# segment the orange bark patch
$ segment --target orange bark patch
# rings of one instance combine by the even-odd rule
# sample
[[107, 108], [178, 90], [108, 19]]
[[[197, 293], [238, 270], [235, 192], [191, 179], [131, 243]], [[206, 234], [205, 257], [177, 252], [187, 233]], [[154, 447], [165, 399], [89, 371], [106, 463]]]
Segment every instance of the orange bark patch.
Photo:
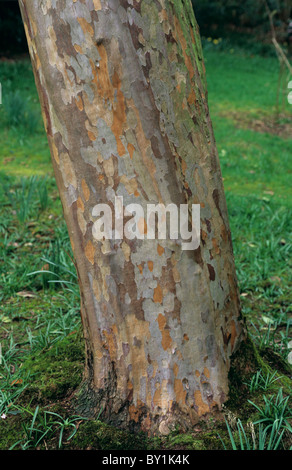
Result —
[[84, 211], [84, 204], [80, 196], [79, 196], [77, 200], [77, 205], [78, 209], [80, 209], [83, 213]]
[[76, 51], [77, 52], [82, 54], [83, 52], [82, 48], [78, 44], [74, 44], [74, 47]]
[[181, 166], [183, 175], [185, 175], [186, 169], [187, 169], [187, 165], [185, 161], [183, 160], [182, 159]]
[[178, 379], [175, 379], [174, 382], [174, 391], [176, 398], [176, 402], [182, 404], [184, 404], [186, 399], [186, 394], [188, 393], [184, 390], [182, 381]]
[[166, 10], [167, 9], [162, 9], [160, 13], [159, 14], [160, 22], [167, 20], [168, 20], [168, 14]]
[[171, 347], [172, 341], [170, 334], [170, 330], [166, 329], [165, 328], [162, 332], [162, 343], [161, 341], [162, 346], [165, 351]]
[[91, 141], [95, 141], [96, 139], [96, 138], [95, 134], [91, 131], [89, 129], [88, 134], [88, 136]]
[[82, 187], [82, 190], [86, 201], [88, 201], [90, 197], [90, 191], [88, 186], [85, 180], [83, 178], [81, 183]]
[[204, 230], [201, 230], [201, 237], [203, 241], [206, 241], [208, 237], [207, 231], [206, 233]]
[[214, 237], [212, 240], [213, 247], [216, 254], [219, 255], [220, 253], [220, 249], [218, 245], [217, 241]]
[[85, 248], [85, 253], [86, 257], [91, 264], [92, 264], [93, 266], [94, 262], [95, 249], [91, 241], [88, 241], [88, 242]]
[[162, 303], [163, 298], [163, 294], [161, 286], [158, 284], [156, 288], [154, 290], [154, 294], [153, 299], [155, 303]]
[[161, 343], [164, 350], [166, 350], [170, 348], [172, 343], [172, 340], [170, 334], [170, 330], [165, 328], [166, 324], [166, 318], [161, 314], [159, 314], [157, 320], [162, 336], [162, 343]]
[[188, 70], [190, 75], [190, 79], [192, 79], [195, 74], [194, 69], [192, 64], [192, 60], [191, 58], [186, 52], [188, 48], [187, 42], [185, 37], [184, 36], [180, 23], [177, 17], [174, 18], [175, 24], [175, 33], [177, 33], [181, 46], [183, 55], [184, 57], [185, 64]]
[[148, 261], [148, 268], [152, 273], [153, 269], [153, 261]]
[[190, 26], [190, 31], [192, 39], [192, 43], [195, 44], [196, 44], [195, 38], [194, 35], [193, 28], [194, 27]]
[[157, 253], [158, 251], [159, 257], [160, 255], [161, 257], [164, 252], [165, 251], [163, 247], [158, 244], [157, 249]]
[[109, 352], [110, 356], [113, 361], [116, 359], [116, 345], [115, 336], [116, 332], [113, 326], [113, 330], [109, 333], [105, 330], [104, 329], [103, 333], [106, 338], [107, 343], [106, 345]]
[[100, 0], [93, 0], [94, 7], [95, 11], [98, 11], [102, 9], [101, 2]]
[[179, 369], [179, 368], [176, 362], [173, 367], [174, 376], [177, 377]]
[[161, 391], [160, 389], [156, 389], [155, 394], [154, 392], [153, 402], [155, 406], [160, 406], [161, 404]]
[[210, 372], [205, 366], [204, 370], [204, 374], [206, 378], [210, 378]]
[[58, 165], [60, 164], [59, 153], [55, 143], [54, 140], [51, 140], [51, 144], [53, 156], [55, 160]]
[[198, 415], [201, 416], [209, 412], [210, 410], [209, 406], [202, 400], [201, 390], [196, 390], [194, 394], [195, 400], [195, 402], [198, 408]]
[[91, 66], [94, 77], [93, 81], [97, 86], [98, 94], [106, 100], [113, 101], [114, 96], [114, 92], [113, 87], [110, 80], [108, 68], [108, 64], [107, 55], [105, 47], [102, 44], [98, 46], [98, 50], [100, 57], [98, 72], [98, 78], [97, 75], [97, 70], [95, 64], [91, 59], [90, 62]]
[[160, 331], [161, 331], [165, 328], [166, 322], [166, 318], [161, 314], [159, 314], [157, 320], [159, 327]]
[[75, 100], [77, 106], [80, 111], [82, 111], [84, 109], [83, 102], [81, 96], [78, 96]]
[[196, 94], [194, 90], [192, 90], [188, 97], [187, 102], [188, 100], [189, 105], [195, 104], [196, 100]]
[[133, 144], [129, 143], [127, 147], [131, 160], [133, 157], [133, 153], [134, 155], [135, 148]]
[[85, 19], [81, 17], [82, 18], [77, 18], [78, 21], [85, 35], [87, 34], [85, 33], [89, 33], [92, 38], [94, 34], [94, 31], [91, 25]]
[[103, 102], [110, 101], [112, 105], [113, 119], [111, 129], [116, 139], [118, 152], [119, 156], [123, 156], [126, 152], [125, 148], [121, 140], [121, 137], [123, 133], [123, 129], [126, 122], [126, 108], [124, 96], [121, 90], [121, 80], [117, 71], [115, 71], [112, 78], [112, 83], [109, 75], [107, 54], [105, 48], [102, 44], [98, 46], [98, 50], [100, 57], [98, 72], [94, 62], [90, 60], [91, 67], [93, 75], [93, 81], [97, 87], [97, 91]]

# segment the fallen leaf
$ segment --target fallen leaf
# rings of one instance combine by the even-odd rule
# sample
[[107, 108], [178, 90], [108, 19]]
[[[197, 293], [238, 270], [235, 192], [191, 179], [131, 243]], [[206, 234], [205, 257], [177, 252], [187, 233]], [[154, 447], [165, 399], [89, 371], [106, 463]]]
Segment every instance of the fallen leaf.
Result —
[[1, 316], [1, 322], [6, 323], [10, 323], [12, 320], [8, 317], [7, 316], [3, 316], [2, 318]]
[[267, 324], [274, 323], [274, 320], [269, 317], [262, 315], [262, 320]]
[[13, 381], [12, 381], [11, 385], [10, 383], [11, 386], [21, 384], [23, 383], [23, 380], [21, 379], [17, 379]]
[[38, 296], [34, 293], [29, 291], [19, 291], [21, 292], [17, 292], [17, 296], [18, 295], [22, 297], [29, 298], [33, 298]]

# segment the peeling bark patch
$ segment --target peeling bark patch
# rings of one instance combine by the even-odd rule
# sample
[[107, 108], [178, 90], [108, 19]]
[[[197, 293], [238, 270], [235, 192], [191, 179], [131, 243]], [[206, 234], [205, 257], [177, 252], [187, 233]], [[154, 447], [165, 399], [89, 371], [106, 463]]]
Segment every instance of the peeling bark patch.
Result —
[[191, 57], [186, 52], [188, 48], [187, 43], [182, 30], [181, 26], [177, 17], [174, 18], [175, 24], [175, 31], [179, 39], [182, 49], [183, 56], [184, 58], [185, 64], [189, 72], [190, 79], [192, 80], [192, 77], [193, 79], [195, 73], [194, 70]]
[[76, 189], [77, 187], [77, 180], [75, 172], [75, 169], [71, 160], [68, 154], [63, 152], [59, 155], [60, 163], [60, 167], [63, 173], [64, 177], [65, 186], [68, 188], [70, 184]]
[[75, 99], [76, 105], [78, 107], [79, 111], [83, 111], [84, 108], [82, 98], [83, 97], [79, 96]]
[[204, 263], [202, 258], [201, 249], [201, 248], [199, 247], [193, 252], [195, 261], [202, 269], [204, 265]]
[[159, 303], [161, 304], [163, 300], [163, 294], [161, 286], [158, 284], [156, 288], [154, 290], [153, 299], [155, 303]]
[[54, 141], [55, 140], [50, 139], [51, 143], [51, 151], [53, 156], [55, 160], [58, 165], [60, 164], [59, 153], [58, 154], [58, 149]]
[[154, 264], [153, 266], [153, 261], [148, 261], [147, 265], [148, 263], [148, 268], [151, 273], [153, 270]]
[[235, 342], [236, 339], [238, 334], [237, 333], [236, 325], [234, 320], [232, 320], [231, 325], [231, 345], [232, 351], [234, 350], [234, 346]]
[[80, 208], [81, 212], [84, 212], [85, 206], [84, 208], [84, 204], [80, 196], [79, 196], [77, 200], [77, 206], [79, 210]]
[[165, 250], [164, 249], [161, 245], [158, 244], [157, 247], [157, 251], [159, 256], [162, 256]]
[[120, 138], [123, 132], [123, 129], [126, 122], [125, 102], [123, 94], [121, 91], [121, 81], [116, 71], [113, 77], [113, 86], [117, 91], [116, 104], [114, 104], [113, 115], [113, 120], [112, 131], [116, 138], [117, 142], [117, 146], [119, 155], [121, 156], [125, 155], [126, 151], [124, 146]]
[[88, 33], [92, 38], [94, 34], [94, 31], [90, 23], [89, 23], [83, 18], [79, 18], [81, 17], [77, 18], [78, 22], [79, 22], [82, 29], [85, 35]]
[[95, 11], [98, 11], [102, 9], [101, 2], [101, 0], [93, 0], [94, 7]]
[[215, 281], [216, 276], [214, 267], [212, 265], [208, 264], [207, 265], [209, 273], [209, 277], [210, 281]]
[[89, 240], [86, 245], [85, 250], [85, 255], [89, 262], [93, 265], [94, 263], [95, 250], [94, 246], [90, 240]]
[[174, 391], [176, 399], [176, 402], [181, 405], [183, 405], [185, 404], [187, 392], [184, 389], [182, 381], [178, 379], [175, 379], [174, 382]]
[[88, 201], [90, 197], [90, 191], [88, 186], [85, 180], [83, 178], [81, 184], [82, 185], [82, 189], [85, 200]]
[[202, 398], [202, 395], [200, 390], [196, 390], [194, 394], [195, 400], [195, 402], [198, 408], [198, 415], [201, 416], [205, 415], [206, 414], [210, 411], [209, 405], [204, 402]]
[[127, 149], [129, 153], [131, 159], [133, 159], [133, 155], [134, 155], [135, 148], [133, 144], [129, 143], [127, 147]]
[[171, 347], [172, 341], [170, 334], [170, 330], [167, 328], [166, 323], [166, 318], [161, 314], [160, 313], [157, 319], [157, 320], [161, 334], [162, 334], [162, 343], [161, 341], [162, 346], [165, 351], [169, 349]]

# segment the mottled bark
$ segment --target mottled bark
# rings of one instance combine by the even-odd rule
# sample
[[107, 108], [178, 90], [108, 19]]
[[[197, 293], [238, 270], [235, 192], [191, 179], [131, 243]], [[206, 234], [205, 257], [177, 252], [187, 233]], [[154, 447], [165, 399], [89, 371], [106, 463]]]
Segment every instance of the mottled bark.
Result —
[[[239, 301], [226, 205], [217, 152], [208, 109], [205, 72], [198, 29], [189, 0], [20, 0], [20, 4], [57, 182], [77, 266], [82, 302], [82, 317], [87, 350], [86, 380], [90, 391], [88, 407], [95, 401], [96, 411], [103, 407], [103, 417], [112, 423], [149, 432], [168, 432], [174, 423], [189, 428], [202, 416], [218, 409], [228, 396], [228, 374], [230, 359], [242, 336]], [[122, 196], [125, 204], [201, 204], [201, 239], [199, 248], [194, 251], [183, 251], [179, 240], [95, 240], [91, 232], [95, 220], [91, 211], [97, 203], [107, 203], [114, 208], [115, 196]]]

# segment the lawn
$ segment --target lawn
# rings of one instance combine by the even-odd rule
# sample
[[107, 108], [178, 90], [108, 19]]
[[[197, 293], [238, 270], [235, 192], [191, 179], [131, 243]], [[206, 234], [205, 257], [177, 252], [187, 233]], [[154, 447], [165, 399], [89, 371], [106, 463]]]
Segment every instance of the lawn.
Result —
[[[243, 311], [250, 336], [260, 352], [257, 368], [248, 370], [240, 411], [235, 400], [226, 404], [226, 420], [234, 418], [237, 426], [227, 434], [225, 422], [218, 429], [212, 420], [201, 425], [201, 434], [171, 435], [163, 440], [145, 441], [143, 437], [132, 438], [97, 421], [92, 422], [74, 415], [69, 398], [81, 381], [84, 358], [79, 315], [79, 293], [69, 240], [53, 175], [47, 141], [42, 125], [38, 100], [29, 60], [0, 62], [0, 81], [2, 85], [3, 104], [0, 108], [0, 322], [1, 363], [0, 377], [0, 449], [62, 448], [131, 449], [160, 448], [215, 449], [221, 446], [218, 433], [223, 436], [222, 446], [232, 446], [232, 431], [236, 440], [249, 430], [240, 427], [243, 422], [260, 420], [263, 408], [257, 409], [248, 399], [279, 411], [284, 426], [289, 413], [289, 383], [287, 379], [291, 305], [291, 205], [292, 106], [283, 98], [277, 107], [279, 65], [276, 58], [253, 55], [238, 49], [229, 49], [206, 41], [204, 49], [206, 65], [210, 108], [224, 181]], [[287, 448], [289, 430], [276, 428], [276, 437], [281, 437], [278, 445]], [[273, 426], [276, 418], [271, 415], [269, 423]]]

